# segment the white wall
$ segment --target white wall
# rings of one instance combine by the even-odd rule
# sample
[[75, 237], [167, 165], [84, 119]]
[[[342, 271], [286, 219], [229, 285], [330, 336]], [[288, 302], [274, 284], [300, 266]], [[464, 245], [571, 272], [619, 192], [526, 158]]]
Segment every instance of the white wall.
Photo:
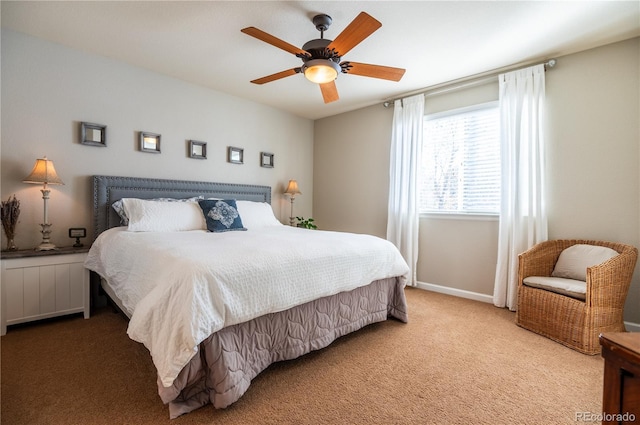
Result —
[[[556, 69], [547, 73], [546, 91], [548, 104], [548, 169], [549, 199], [548, 203], [549, 225], [549, 237], [553, 239], [574, 238], [600, 239], [629, 243], [640, 249], [640, 38], [625, 41], [561, 58]], [[637, 265], [625, 307], [625, 319], [640, 325], [640, 265]]]
[[[269, 107], [234, 97], [109, 59], [74, 50], [18, 33], [2, 30], [1, 60], [2, 127], [1, 142], [1, 199], [5, 200], [14, 193], [22, 204], [16, 239], [19, 248], [29, 248], [40, 244], [43, 202], [39, 186], [22, 183], [38, 158], [45, 155], [53, 161], [64, 186], [52, 186], [49, 217], [53, 225], [52, 241], [61, 247], [72, 243], [67, 234], [68, 227], [86, 227], [91, 235], [91, 176], [95, 174], [272, 185], [272, 204], [277, 217], [284, 223], [288, 223], [289, 201], [281, 194], [289, 178], [297, 179], [304, 194], [296, 198], [296, 214], [311, 215], [313, 194], [313, 122]], [[107, 125], [107, 148], [79, 144], [79, 125], [83, 121]], [[142, 153], [138, 150], [137, 131], [147, 131], [162, 134], [161, 154]], [[187, 143], [189, 139], [208, 142], [208, 160], [187, 158]], [[229, 145], [244, 148], [244, 165], [226, 163], [226, 150]], [[260, 167], [259, 156], [261, 151], [275, 153], [275, 169]], [[2, 248], [7, 245], [2, 231]]]
[[366, 233], [386, 238], [387, 206], [389, 180], [388, 176], [389, 160], [390, 133], [393, 111], [379, 105], [316, 121], [314, 141], [319, 139], [320, 143], [314, 143], [314, 217], [320, 228], [359, 233]]
[[[640, 38], [636, 38], [559, 58], [557, 67], [546, 73], [548, 118], [546, 127], [549, 201], [549, 238], [587, 238], [611, 240], [640, 245]], [[386, 234], [389, 147], [393, 111], [380, 105], [316, 121], [314, 143], [314, 212], [316, 220], [330, 228], [382, 235]], [[493, 294], [498, 232], [497, 220], [452, 220], [423, 217], [421, 221], [418, 281], [471, 292], [488, 298]], [[497, 83], [426, 98], [425, 109], [427, 113], [469, 105], [498, 98]], [[625, 310], [625, 320], [640, 324], [640, 274], [637, 267]]]

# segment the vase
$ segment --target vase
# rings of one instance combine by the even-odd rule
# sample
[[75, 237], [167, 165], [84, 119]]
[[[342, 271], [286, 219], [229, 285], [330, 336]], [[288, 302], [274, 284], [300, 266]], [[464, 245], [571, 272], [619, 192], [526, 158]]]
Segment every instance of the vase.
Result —
[[13, 238], [9, 238], [7, 244], [7, 251], [14, 251], [18, 250], [18, 247], [16, 246]]

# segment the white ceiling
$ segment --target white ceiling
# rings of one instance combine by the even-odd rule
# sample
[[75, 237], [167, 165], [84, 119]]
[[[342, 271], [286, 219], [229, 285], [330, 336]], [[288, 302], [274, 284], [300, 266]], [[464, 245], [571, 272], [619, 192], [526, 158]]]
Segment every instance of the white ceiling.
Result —
[[[640, 35], [640, 1], [470, 1], [298, 1], [294, 2], [238, 1], [125, 1], [113, 2], [3, 1], [0, 5], [2, 27], [25, 33], [88, 52], [112, 58], [190, 82], [278, 108], [306, 118], [316, 119], [364, 107], [430, 86], [507, 66], [555, 57], [630, 38]], [[361, 11], [365, 11], [381, 22], [383, 26], [344, 56], [346, 60], [405, 68], [406, 72], [400, 83], [341, 73], [336, 82], [341, 100], [324, 105], [319, 88], [299, 74], [263, 85], [250, 84], [251, 80], [298, 66], [302, 63], [293, 55], [240, 32], [243, 27], [254, 26], [296, 46], [320, 37], [311, 20], [314, 15], [324, 12], [333, 18], [333, 24], [325, 33], [325, 38], [334, 39]]]

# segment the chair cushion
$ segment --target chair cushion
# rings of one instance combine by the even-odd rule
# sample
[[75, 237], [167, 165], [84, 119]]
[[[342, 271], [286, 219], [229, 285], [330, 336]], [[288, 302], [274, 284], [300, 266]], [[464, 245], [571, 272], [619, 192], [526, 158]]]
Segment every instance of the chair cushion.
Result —
[[578, 299], [584, 301], [586, 298], [586, 281], [554, 277], [530, 276], [523, 279], [523, 284], [528, 286], [546, 290]]
[[560, 254], [559, 258], [552, 273], [553, 277], [565, 278], [570, 279], [586, 281], [586, 268], [600, 264], [618, 255], [618, 252], [610, 248], [601, 246], [584, 244], [577, 244], [563, 250]]

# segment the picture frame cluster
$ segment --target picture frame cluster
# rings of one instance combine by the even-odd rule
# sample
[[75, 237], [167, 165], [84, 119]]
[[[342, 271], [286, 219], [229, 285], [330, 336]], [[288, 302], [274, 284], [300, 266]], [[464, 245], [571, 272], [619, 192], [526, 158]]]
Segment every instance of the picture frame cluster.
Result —
[[[107, 147], [107, 126], [100, 124], [88, 122], [80, 122], [80, 143], [89, 146]], [[145, 131], [137, 131], [138, 149], [140, 152], [161, 154], [161, 134]], [[207, 160], [207, 143], [202, 141], [194, 140], [187, 140], [187, 157], [194, 159]], [[244, 148], [233, 146], [227, 146], [227, 162], [233, 164], [244, 164]], [[260, 166], [264, 168], [274, 168], [274, 154], [269, 152], [260, 152]]]

